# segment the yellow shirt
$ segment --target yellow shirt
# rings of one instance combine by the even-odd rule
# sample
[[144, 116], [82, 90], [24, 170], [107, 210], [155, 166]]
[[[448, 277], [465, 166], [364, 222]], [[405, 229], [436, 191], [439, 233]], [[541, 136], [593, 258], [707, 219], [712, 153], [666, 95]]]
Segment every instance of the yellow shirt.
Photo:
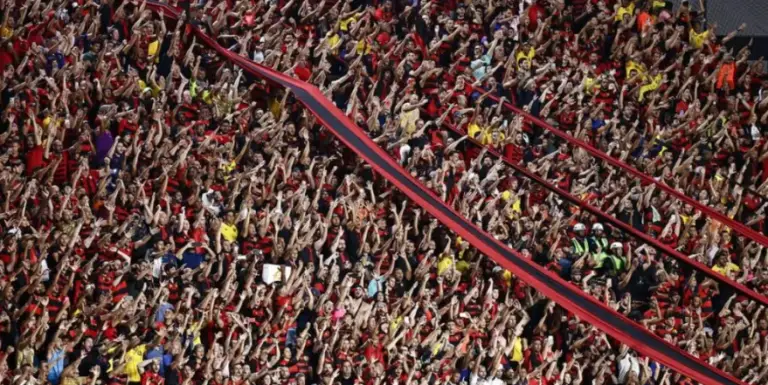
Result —
[[468, 131], [467, 133], [469, 137], [474, 139], [481, 140], [481, 137], [476, 136], [479, 132], [484, 131], [482, 127], [481, 127], [475, 123], [471, 123], [468, 127]]
[[400, 125], [403, 130], [404, 128], [405, 134], [410, 135], [416, 131], [416, 123], [419, 119], [420, 114], [418, 107], [408, 112], [401, 112], [401, 118]]
[[437, 271], [438, 275], [442, 275], [443, 274], [449, 269], [450, 269], [453, 264], [453, 259], [449, 256], [444, 256], [438, 263], [437, 267]]
[[522, 361], [524, 357], [523, 356], [522, 341], [520, 337], [514, 337], [512, 344], [511, 361], [518, 362], [522, 362]]
[[234, 242], [237, 238], [238, 234], [238, 230], [236, 226], [234, 225], [230, 225], [222, 222], [221, 227], [221, 231], [223, 238], [229, 242]]
[[159, 62], [159, 57], [156, 56], [159, 50], [160, 46], [159, 40], [155, 40], [155, 41], [150, 42], [148, 46], [148, 56], [153, 56], [155, 62]]
[[661, 84], [662, 79], [662, 75], [659, 74], [654, 77], [650, 83], [645, 85], [640, 88], [638, 101], [643, 101], [645, 94], [654, 90], [658, 89]]
[[628, 61], [626, 65], [626, 75], [628, 78], [632, 76], [630, 72], [634, 71], [638, 72], [641, 76], [644, 76], [646, 71], [643, 65], [635, 62], [633, 61]]
[[139, 87], [142, 91], [148, 88], [150, 91], [152, 96], [155, 97], [159, 97], [162, 90], [158, 87], [152, 86], [142, 80], [138, 80], [138, 85]]
[[207, 104], [211, 104], [213, 101], [213, 97], [212, 93], [208, 90], [203, 90], [202, 95], [202, 100]]
[[237, 167], [237, 161], [236, 163], [234, 159], [228, 163], [222, 164], [219, 168], [224, 172], [225, 176], [224, 175], [225, 180], [227, 180], [229, 176]]
[[199, 322], [191, 326], [187, 331], [190, 334], [194, 336], [193, 342], [193, 346], [196, 346], [201, 344], [200, 331], [202, 324], [203, 323]]
[[504, 270], [502, 274], [502, 278], [505, 282], [510, 283], [513, 276], [511, 272], [507, 270]]
[[[468, 136], [480, 142], [484, 145], [493, 144], [493, 139], [491, 130], [482, 127], [474, 123], [473, 123], [468, 126]], [[505, 139], [505, 135], [500, 132], [499, 139], [500, 141]]]
[[13, 33], [13, 29], [6, 26], [2, 26], [1, 28], [0, 26], [0, 37], [5, 38], [9, 38], [11, 37]]
[[439, 343], [439, 342], [432, 346], [432, 356], [436, 356], [440, 351], [442, 348], [442, 343]]
[[498, 143], [494, 141], [493, 137], [491, 132], [486, 131], [484, 135], [483, 134], [482, 143], [484, 145], [496, 145], [503, 141], [506, 137], [503, 133], [499, 133], [498, 139]]
[[279, 118], [281, 115], [281, 109], [280, 100], [276, 99], [273, 99], [269, 106], [270, 110], [274, 116]]
[[718, 265], [712, 266], [712, 270], [720, 274], [725, 276], [729, 276], [732, 272], [737, 274], [740, 270], [739, 266], [731, 262], [727, 262], [726, 266], [722, 267]]
[[[195, 78], [193, 77], [194, 78], [190, 79], [189, 86], [190, 96], [193, 98], [197, 97], [198, 93], [198, 85]], [[211, 98], [210, 91], [206, 89], [202, 89], [201, 97], [205, 103], [210, 104], [211, 102]]]
[[144, 359], [144, 355], [146, 352], [147, 348], [146, 344], [142, 344], [126, 352], [125, 359], [125, 372], [128, 378], [128, 382], [141, 382], [141, 375], [139, 371], [138, 366]]
[[[108, 367], [106, 372], [111, 374], [114, 369], [114, 361], [111, 357], [108, 361]], [[117, 348], [115, 347], [108, 349], [107, 353], [111, 353], [115, 352]]]
[[[327, 39], [327, 44], [329, 49], [331, 49], [337, 45], [341, 39], [339, 35], [338, 34], [334, 34], [334, 35]], [[338, 47], [334, 49], [333, 48], [332, 52], [334, 55], [338, 54]]]
[[617, 12], [615, 19], [616, 21], [620, 21], [623, 19], [624, 15], [628, 15], [631, 17], [634, 13], [635, 9], [635, 5], [633, 1], [632, 3], [625, 7], [620, 7]]
[[404, 317], [400, 316], [392, 320], [390, 324], [390, 331], [392, 332], [396, 331], [402, 322]]
[[349, 29], [349, 25], [353, 23], [357, 22], [357, 15], [354, 15], [346, 19], [339, 21], [339, 29], [342, 31], [348, 31]]
[[518, 199], [512, 204], [511, 209], [512, 211], [517, 213], [521, 213], [521, 203], [520, 199]]
[[702, 48], [709, 36], [709, 30], [704, 31], [700, 33], [696, 33], [692, 28], [689, 33], [689, 42], [694, 48], [698, 49]]
[[368, 55], [371, 51], [371, 47], [369, 43], [365, 40], [361, 40], [357, 42], [356, 48], [357, 54], [364, 55]]
[[197, 84], [196, 79], [197, 78], [193, 77], [189, 80], [189, 88], [190, 96], [193, 98], [197, 96]]
[[55, 119], [55, 120], [50, 117], [45, 117], [42, 123], [43, 127], [47, 129], [52, 123], [55, 127], [59, 127], [63, 124], [63, 120], [61, 119]]
[[516, 53], [515, 57], [517, 65], [519, 66], [521, 61], [524, 60], [530, 63], [531, 65], [531, 62], [535, 55], [535, 50], [532, 46], [527, 52], [520, 51]]
[[584, 91], [589, 94], [593, 94], [597, 89], [598, 85], [595, 78], [590, 77], [586, 77], [584, 80]]
[[519, 198], [515, 197], [516, 200], [512, 204], [508, 209], [506, 213], [507, 217], [511, 220], [515, 220], [513, 219], [520, 217], [518, 216], [522, 213], [521, 206], [521, 202]]

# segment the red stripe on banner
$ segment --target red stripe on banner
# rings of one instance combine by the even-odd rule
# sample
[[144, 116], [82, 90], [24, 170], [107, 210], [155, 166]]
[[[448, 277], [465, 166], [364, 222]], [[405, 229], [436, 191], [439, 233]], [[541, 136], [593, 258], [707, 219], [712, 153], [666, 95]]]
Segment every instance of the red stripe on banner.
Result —
[[[526, 259], [468, 221], [449, 207], [432, 192], [428, 190], [403, 169], [337, 108], [315, 87], [259, 65], [225, 49], [195, 27], [192, 32], [204, 43], [232, 62], [251, 74], [273, 82], [291, 90], [296, 98], [328, 129], [342, 142], [354, 151], [378, 172], [420, 206], [487, 256], [572, 313], [640, 353], [651, 358], [672, 369], [705, 385], [745, 385], [737, 379], [701, 361], [678, 348], [667, 343], [657, 336], [541, 267]], [[166, 17], [178, 19], [178, 11], [164, 4], [156, 3], [150, 0], [147, 7], [156, 10], [161, 9], [165, 11]]]
[[[530, 171], [523, 166], [513, 163], [496, 150], [483, 145], [474, 138], [467, 137], [467, 141], [478, 147], [486, 149], [488, 153], [501, 160], [516, 171], [572, 203], [600, 218], [603, 222], [608, 222], [637, 238], [651, 245], [679, 261], [708, 276], [718, 282], [730, 287], [741, 294], [767, 306], [768, 302], [767, 297], [723, 275], [716, 272], [706, 265], [697, 261], [662, 243], [658, 240], [617, 219], [611, 215], [577, 198], [569, 192], [559, 188], [548, 181]], [[444, 122], [444, 126], [459, 135], [467, 135], [462, 130], [450, 124]]]
[[[701, 211], [711, 218], [715, 219], [724, 224], [746, 238], [757, 242], [764, 246], [768, 247], [768, 237], [755, 231], [747, 226], [730, 218], [727, 216], [689, 197], [664, 183], [660, 182], [631, 166], [606, 154], [587, 143], [568, 134], [556, 128], [542, 120], [524, 111], [508, 102], [503, 102], [504, 107], [522, 116], [527, 120], [552, 133], [564, 140], [583, 149], [592, 155], [614, 166], [623, 169], [644, 182], [651, 183], [655, 185], [669, 194]], [[487, 96], [498, 103], [500, 98], [492, 93]], [[475, 90], [484, 93], [488, 91], [476, 86]]]

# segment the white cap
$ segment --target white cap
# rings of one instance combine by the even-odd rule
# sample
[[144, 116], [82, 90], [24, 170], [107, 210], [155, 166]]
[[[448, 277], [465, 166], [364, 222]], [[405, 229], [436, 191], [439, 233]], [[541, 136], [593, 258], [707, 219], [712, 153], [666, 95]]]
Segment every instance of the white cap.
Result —
[[623, 244], [620, 242], [613, 242], [610, 247], [612, 249], [614, 249], [619, 248], [619, 249], [623, 248]]
[[574, 231], [584, 231], [586, 228], [584, 224], [582, 223], [578, 223], [574, 225]]
[[592, 229], [593, 231], [602, 230], [600, 231], [604, 230], [603, 225], [599, 223], [596, 223], [592, 225]]

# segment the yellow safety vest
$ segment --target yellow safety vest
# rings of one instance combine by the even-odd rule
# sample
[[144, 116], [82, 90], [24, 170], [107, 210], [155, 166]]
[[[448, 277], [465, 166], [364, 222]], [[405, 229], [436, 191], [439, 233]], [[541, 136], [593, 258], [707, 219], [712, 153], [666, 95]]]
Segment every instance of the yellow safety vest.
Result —
[[583, 239], [583, 244], [578, 241], [577, 239], [573, 239], [572, 242], [575, 254], [581, 255], [589, 251], [589, 245], [587, 239]]

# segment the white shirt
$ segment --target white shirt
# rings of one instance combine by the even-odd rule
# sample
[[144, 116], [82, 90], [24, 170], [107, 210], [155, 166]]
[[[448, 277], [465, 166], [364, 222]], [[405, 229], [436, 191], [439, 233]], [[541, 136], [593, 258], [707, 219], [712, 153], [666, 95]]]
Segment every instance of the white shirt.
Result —
[[207, 192], [202, 195], [202, 201], [204, 208], [205, 208], [217, 216], [220, 212], [221, 208], [213, 202], [209, 196], [210, 194], [214, 193], [214, 190], [210, 189]]
[[633, 372], [639, 376], [640, 370], [639, 363], [637, 359], [629, 354], [626, 354], [620, 361], [618, 366], [619, 374], [618, 378], [620, 384], [625, 384], [628, 377], [631, 372]]
[[262, 51], [254, 51], [253, 56], [253, 61], [259, 64], [263, 63], [264, 59], [265, 59], [264, 52]]
[[163, 256], [161, 255], [154, 259], [153, 264], [152, 270], [152, 274], [154, 278], [158, 279], [161, 277], [162, 271], [162, 262]]
[[41, 281], [44, 282], [48, 282], [50, 279], [50, 270], [47, 264], [46, 259], [41, 259], [42, 271], [42, 276]]

